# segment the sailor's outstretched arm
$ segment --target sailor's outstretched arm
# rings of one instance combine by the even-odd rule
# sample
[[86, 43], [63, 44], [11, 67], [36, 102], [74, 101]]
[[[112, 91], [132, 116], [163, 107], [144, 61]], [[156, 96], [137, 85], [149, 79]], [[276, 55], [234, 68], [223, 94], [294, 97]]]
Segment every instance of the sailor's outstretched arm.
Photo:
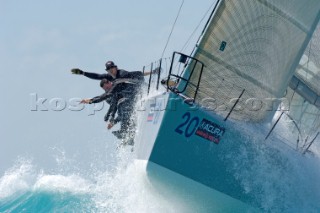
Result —
[[101, 102], [110, 96], [110, 94], [106, 92], [106, 93], [103, 94], [99, 96], [93, 97], [95, 98], [88, 99], [84, 99], [80, 101], [80, 103], [87, 104], [97, 103]]
[[78, 68], [73, 68], [72, 70], [71, 68], [71, 73], [74, 74], [79, 75], [83, 75], [91, 79], [98, 80], [106, 79], [111, 80], [113, 80], [112, 76], [106, 73], [102, 74], [101, 74], [86, 72]]

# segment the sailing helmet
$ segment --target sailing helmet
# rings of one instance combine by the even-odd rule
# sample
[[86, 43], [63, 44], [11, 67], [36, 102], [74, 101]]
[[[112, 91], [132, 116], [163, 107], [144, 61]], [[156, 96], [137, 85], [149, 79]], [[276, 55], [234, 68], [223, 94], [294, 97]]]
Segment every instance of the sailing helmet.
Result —
[[113, 61], [107, 61], [105, 65], [106, 67], [107, 72], [109, 69], [110, 69], [114, 67], [117, 67], [117, 65], [115, 65]]

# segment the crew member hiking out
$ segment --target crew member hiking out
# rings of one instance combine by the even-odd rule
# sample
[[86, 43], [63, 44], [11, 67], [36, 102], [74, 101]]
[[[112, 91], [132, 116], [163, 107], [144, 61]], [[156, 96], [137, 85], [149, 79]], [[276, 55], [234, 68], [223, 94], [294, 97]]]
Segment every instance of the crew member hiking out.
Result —
[[89, 78], [97, 80], [108, 79], [106, 80], [112, 81], [116, 79], [122, 78], [131, 79], [136, 79], [141, 81], [142, 83], [144, 80], [144, 76], [152, 74], [159, 72], [159, 68], [157, 68], [152, 71], [143, 73], [140, 71], [132, 71], [130, 72], [122, 69], [118, 69], [117, 65], [115, 65], [113, 61], [107, 61], [105, 65], [105, 69], [108, 73], [101, 74], [86, 72], [78, 68], [74, 68], [70, 70], [72, 74], [83, 75]]
[[[120, 122], [120, 130], [111, 132], [118, 138], [123, 139], [129, 136], [132, 138], [134, 137], [134, 123], [132, 118], [132, 114], [136, 100], [136, 96], [139, 85], [139, 80], [131, 79], [119, 79], [112, 81], [105, 79], [100, 81], [100, 85], [105, 91], [105, 93], [99, 96], [97, 96], [91, 99], [84, 99], [79, 103], [89, 104], [94, 103], [98, 103], [104, 100], [106, 100], [110, 105], [109, 109], [106, 115], [104, 120], [109, 123], [107, 127], [110, 129], [117, 123]], [[114, 119], [116, 111], [118, 116]], [[112, 117], [109, 119], [110, 115]]]

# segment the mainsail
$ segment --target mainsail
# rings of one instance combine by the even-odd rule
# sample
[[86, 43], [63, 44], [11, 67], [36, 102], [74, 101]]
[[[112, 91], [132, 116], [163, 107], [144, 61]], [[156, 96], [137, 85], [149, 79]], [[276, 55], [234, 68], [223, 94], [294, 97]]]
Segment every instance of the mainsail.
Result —
[[[319, 10], [320, 6], [319, 0], [233, 0], [221, 0], [196, 49], [194, 57], [203, 62], [206, 66], [202, 72], [201, 81], [196, 100], [201, 106], [209, 98], [207, 102], [213, 104], [210, 109], [224, 116], [230, 111], [230, 107], [240, 95], [244, 91], [240, 101], [232, 114], [231, 118], [256, 122], [267, 118], [273, 108], [272, 101], [283, 96], [304, 52], [319, 21], [320, 14]], [[191, 77], [187, 67], [184, 75], [185, 79], [190, 77], [190, 82], [196, 84], [200, 76], [200, 70], [197, 66]], [[186, 91], [186, 96], [193, 97], [195, 89], [189, 86]]]

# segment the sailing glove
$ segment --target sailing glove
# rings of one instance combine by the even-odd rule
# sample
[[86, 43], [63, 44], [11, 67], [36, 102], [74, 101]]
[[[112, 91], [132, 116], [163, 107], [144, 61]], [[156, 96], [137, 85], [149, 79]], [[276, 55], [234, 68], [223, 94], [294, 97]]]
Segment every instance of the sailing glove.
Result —
[[85, 72], [77, 68], [73, 68], [75, 69], [71, 69], [71, 72], [72, 74], [83, 75], [84, 73]]

